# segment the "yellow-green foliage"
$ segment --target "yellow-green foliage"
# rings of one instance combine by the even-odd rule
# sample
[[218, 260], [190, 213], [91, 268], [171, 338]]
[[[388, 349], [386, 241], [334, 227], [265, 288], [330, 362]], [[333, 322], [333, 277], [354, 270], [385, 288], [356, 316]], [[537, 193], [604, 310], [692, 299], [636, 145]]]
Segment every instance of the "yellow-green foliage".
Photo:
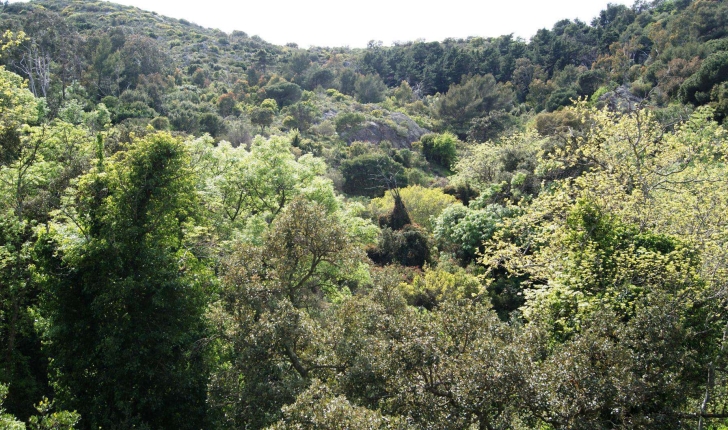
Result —
[[278, 110], [278, 106], [277, 102], [273, 99], [266, 99], [261, 103], [260, 107], [264, 109], [268, 108], [275, 112], [279, 111]]
[[21, 137], [16, 159], [0, 166], [0, 211], [13, 210], [18, 217], [27, 210], [33, 213], [49, 209], [56, 200], [49, 190], [64, 188], [70, 175], [76, 174], [87, 166], [88, 159], [93, 152], [93, 141], [85, 128], [58, 121], [49, 126], [35, 127], [26, 127]]
[[326, 94], [334, 100], [337, 101], [341, 101], [345, 100], [347, 96], [338, 91], [338, 90], [332, 88], [326, 90]]
[[16, 33], [10, 30], [6, 30], [0, 38], [0, 54], [5, 51], [12, 48], [20, 45], [27, 38], [24, 32], [20, 31]]
[[[434, 218], [437, 218], [444, 209], [453, 204], [460, 204], [455, 197], [444, 193], [440, 188], [427, 188], [417, 185], [413, 185], [399, 190], [400, 195], [410, 216], [411, 220], [431, 232], [433, 227]], [[371, 205], [372, 213], [378, 216], [390, 213], [394, 206], [394, 199], [391, 192], [387, 191], [384, 197], [373, 199]]]
[[590, 108], [582, 102], [572, 110], [587, 126], [584, 132], [570, 136], [563, 145], [542, 156], [541, 166], [565, 172], [578, 166], [585, 170], [580, 176], [557, 181], [524, 209], [523, 216], [504, 220], [505, 225], [486, 246], [483, 262], [491, 268], [528, 276], [536, 288], [528, 292], [524, 315], [530, 319], [545, 319], [557, 335], [566, 335], [579, 329], [580, 316], [594, 307], [607, 307], [627, 319], [642, 299], [655, 294], [677, 296], [686, 310], [711, 294], [722, 294], [722, 281], [728, 273], [726, 246], [728, 242], [728, 177], [725, 171], [727, 148], [726, 131], [711, 120], [711, 111], [700, 109], [688, 121], [673, 132], [665, 132], [649, 111], [639, 111], [626, 115]]
[[452, 300], [476, 300], [485, 297], [485, 290], [476, 276], [469, 274], [462, 268], [452, 272], [426, 267], [424, 274], [415, 276], [412, 283], [402, 283], [401, 288], [409, 303], [429, 308], [445, 301]]
[[0, 134], [17, 128], [22, 124], [26, 123], [33, 120], [37, 113], [36, 108], [36, 102], [31, 92], [25, 88], [24, 80], [18, 75], [8, 71], [3, 67], [0, 66]]
[[463, 154], [454, 166], [455, 175], [451, 179], [451, 183], [458, 183], [467, 184], [474, 188], [482, 191], [492, 184], [504, 182], [512, 183], [515, 177], [518, 186], [523, 185], [528, 174], [534, 170], [544, 139], [532, 131], [524, 133], [517, 133], [504, 138], [498, 142], [489, 142], [467, 146]]

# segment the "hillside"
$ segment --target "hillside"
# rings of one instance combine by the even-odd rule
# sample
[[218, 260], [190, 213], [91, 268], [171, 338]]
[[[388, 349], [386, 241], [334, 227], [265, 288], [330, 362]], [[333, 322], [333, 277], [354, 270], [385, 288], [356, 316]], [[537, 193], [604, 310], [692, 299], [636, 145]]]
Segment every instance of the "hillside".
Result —
[[228, 34], [138, 9], [99, 1], [40, 0], [0, 6], [0, 429], [465, 429], [603, 429], [728, 428], [727, 326], [728, 278], [728, 2], [709, 0], [640, 0], [631, 7], [610, 5], [589, 23], [563, 20], [527, 41], [508, 36], [383, 45], [373, 40], [365, 49], [277, 46], [239, 31]]

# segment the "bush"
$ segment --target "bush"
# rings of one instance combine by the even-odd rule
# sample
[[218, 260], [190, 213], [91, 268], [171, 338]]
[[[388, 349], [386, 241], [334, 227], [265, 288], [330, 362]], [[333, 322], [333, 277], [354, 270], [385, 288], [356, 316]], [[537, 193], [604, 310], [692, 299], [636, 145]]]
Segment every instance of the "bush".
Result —
[[335, 119], [336, 131], [340, 133], [346, 132], [357, 129], [365, 120], [365, 116], [363, 114], [356, 112], [348, 112], [344, 113], [340, 113]]
[[368, 75], [361, 77], [356, 81], [355, 88], [355, 92], [357, 100], [362, 103], [376, 103], [381, 102], [384, 98], [387, 87], [378, 75]]
[[460, 141], [454, 134], [448, 132], [441, 134], [428, 134], [423, 136], [420, 140], [423, 152], [428, 161], [435, 163], [443, 167], [449, 168], [455, 161], [457, 154], [457, 146]]
[[406, 266], [414, 266], [421, 267], [427, 263], [431, 263], [430, 241], [426, 232], [422, 228], [412, 225], [407, 225], [401, 230], [393, 230], [387, 227], [382, 230], [377, 247], [368, 249], [367, 255], [377, 264], [385, 265], [396, 263]]
[[[419, 185], [415, 185], [399, 189], [397, 194], [400, 196], [412, 222], [421, 226], [429, 231], [433, 229], [432, 219], [437, 218], [444, 209], [453, 204], [459, 204], [454, 196], [443, 193], [443, 189], [437, 188], [425, 188]], [[383, 214], [388, 211], [391, 211], [395, 206], [395, 197], [393, 191], [387, 191], [384, 197], [372, 200], [372, 211], [376, 214]]]
[[156, 130], [161, 130], [159, 131], [168, 130], [170, 127], [170, 122], [168, 118], [163, 116], [161, 116], [153, 119], [150, 123]]
[[295, 103], [301, 99], [302, 93], [302, 89], [297, 84], [288, 82], [281, 82], [265, 87], [266, 98], [267, 97], [274, 99], [281, 108]]
[[577, 92], [571, 88], [562, 88], [553, 92], [549, 97], [546, 103], [545, 107], [547, 111], [552, 112], [558, 109], [558, 108], [572, 104], [572, 100], [576, 100], [578, 96]]
[[343, 162], [341, 166], [341, 171], [344, 178], [343, 191], [348, 194], [372, 197], [378, 197], [383, 195], [385, 190], [399, 186], [407, 186], [407, 181], [403, 166], [393, 160], [389, 156], [382, 154], [364, 154]]

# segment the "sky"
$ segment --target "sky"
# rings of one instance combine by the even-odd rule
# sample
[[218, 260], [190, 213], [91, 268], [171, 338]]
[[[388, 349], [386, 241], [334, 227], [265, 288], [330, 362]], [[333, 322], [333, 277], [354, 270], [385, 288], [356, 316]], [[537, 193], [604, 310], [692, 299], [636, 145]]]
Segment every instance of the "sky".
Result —
[[257, 35], [269, 42], [280, 45], [292, 42], [305, 49], [311, 46], [348, 46], [352, 48], [365, 47], [370, 40], [381, 41], [387, 46], [398, 41], [402, 42], [418, 40], [441, 41], [447, 38], [466, 38], [470, 36], [493, 37], [511, 33], [528, 41], [540, 28], [550, 28], [559, 20], [577, 18], [588, 23], [610, 2], [631, 6], [634, 0], [448, 0], [436, 2], [391, 0], [369, 0], [352, 2], [337, 0], [272, 0], [266, 1], [202, 0], [119, 0], [114, 3], [130, 5], [171, 17], [188, 20], [204, 27], [217, 28], [226, 32], [241, 30], [250, 36]]

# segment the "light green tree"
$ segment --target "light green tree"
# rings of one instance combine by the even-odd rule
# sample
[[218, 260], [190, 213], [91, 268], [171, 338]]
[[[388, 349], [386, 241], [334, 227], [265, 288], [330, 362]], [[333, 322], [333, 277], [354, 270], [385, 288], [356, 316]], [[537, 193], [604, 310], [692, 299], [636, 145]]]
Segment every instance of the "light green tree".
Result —
[[8, 388], [6, 385], [0, 384], [0, 429], [5, 430], [25, 430], [25, 424], [19, 421], [11, 415], [5, 412], [5, 409], [1, 406], [6, 397], [8, 392]]
[[0, 68], [0, 183], [0, 336], [3, 340], [0, 356], [0, 379], [11, 384], [6, 406], [23, 419], [33, 414], [32, 404], [45, 395], [51, 395], [45, 384], [45, 371], [31, 363], [41, 355], [41, 342], [34, 328], [37, 317], [39, 286], [34, 277], [35, 259], [32, 251], [36, 238], [33, 225], [48, 219], [50, 211], [59, 209], [63, 190], [86, 166], [91, 143], [89, 133], [82, 128], [61, 122], [32, 126], [27, 123], [38, 123], [38, 102], [25, 87], [21, 78]]
[[292, 201], [299, 196], [323, 205], [331, 213], [341, 205], [335, 196], [331, 180], [325, 177], [326, 167], [324, 161], [309, 154], [296, 158], [292, 152], [290, 137], [276, 136], [266, 139], [259, 136], [254, 139], [249, 150], [242, 146], [235, 148], [225, 141], [216, 146], [207, 138], [197, 139], [189, 143], [195, 156], [197, 169], [202, 177], [200, 186], [206, 209], [210, 211], [222, 236], [229, 239], [235, 230], [251, 241], [258, 243], [264, 228]]

